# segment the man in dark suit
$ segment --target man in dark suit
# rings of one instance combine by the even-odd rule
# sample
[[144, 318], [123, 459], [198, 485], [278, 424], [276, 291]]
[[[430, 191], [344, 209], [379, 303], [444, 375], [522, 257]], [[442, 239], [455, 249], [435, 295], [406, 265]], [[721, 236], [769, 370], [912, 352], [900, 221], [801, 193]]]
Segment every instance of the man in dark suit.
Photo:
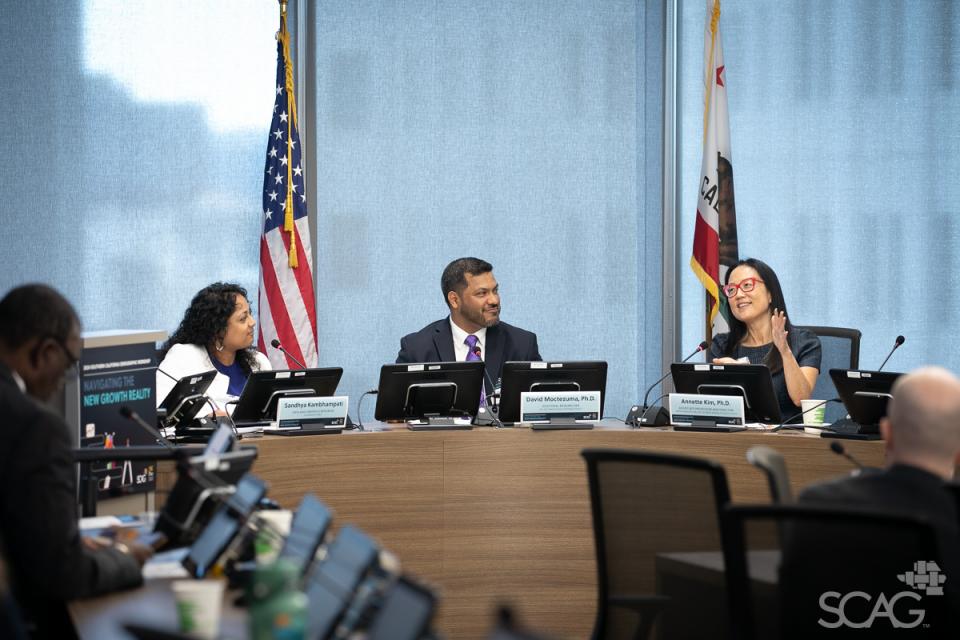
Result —
[[801, 493], [799, 502], [865, 506], [910, 513], [928, 518], [957, 531], [957, 508], [943, 486], [944, 482], [952, 479], [960, 456], [960, 380], [943, 368], [927, 367], [899, 378], [894, 385], [887, 415], [879, 424], [886, 448], [887, 467], [879, 472], [862, 474], [810, 486]]
[[[879, 422], [888, 456], [885, 469], [812, 485], [799, 494], [799, 503], [811, 506], [828, 506], [894, 513], [919, 518], [930, 523], [934, 528], [940, 552], [940, 570], [947, 578], [945, 589], [947, 601], [925, 600], [922, 608], [933, 607], [927, 621], [934, 625], [933, 637], [958, 637], [946, 633], [958, 623], [947, 612], [960, 610], [960, 593], [955, 576], [960, 576], [960, 531], [956, 501], [943, 484], [952, 479], [960, 454], [960, 380], [942, 368], [926, 367], [899, 378], [893, 387], [887, 416]], [[814, 530], [798, 529], [794, 544], [784, 550], [784, 564], [799, 567], [812, 566], [825, 555], [820, 545], [831, 545], [830, 536], [821, 528]], [[790, 602], [807, 602], [811, 604], [790, 608], [791, 615], [805, 624], [824, 613], [813, 605], [819, 593], [805, 599], [791, 593]], [[931, 558], [904, 558], [902, 571], [910, 571], [911, 563]], [[831, 572], [831, 589], [848, 592], [838, 586], [840, 577]], [[844, 584], [853, 584], [863, 578], [858, 573]], [[893, 571], [889, 577], [892, 585], [900, 586]], [[841, 554], [842, 546], [828, 549], [835, 555]], [[871, 541], [864, 539], [860, 548], [869, 547]], [[896, 557], [897, 549], [889, 549], [889, 557]], [[888, 628], [877, 622], [877, 629]], [[810, 588], [801, 584], [800, 591]]]
[[441, 288], [451, 315], [402, 338], [397, 363], [441, 362], [483, 359], [488, 376], [485, 385], [486, 394], [492, 394], [494, 390], [491, 385], [498, 385], [503, 363], [507, 361], [541, 361], [535, 334], [500, 321], [500, 298], [491, 263], [475, 258], [469, 257], [455, 260], [444, 269], [441, 279]]
[[944, 482], [952, 479], [960, 456], [960, 380], [943, 368], [926, 367], [899, 378], [894, 385], [887, 416], [880, 421], [880, 428], [887, 452], [887, 467], [882, 471], [857, 475], [810, 486], [799, 495], [800, 503], [863, 507], [918, 516], [931, 522], [937, 529], [943, 547], [956, 550], [960, 544], [960, 532], [956, 501], [944, 487]]
[[75, 471], [70, 452], [72, 440], [66, 422], [42, 403], [62, 387], [65, 371], [77, 364], [81, 348], [80, 325], [74, 309], [57, 291], [42, 285], [26, 285], [10, 291], [0, 302], [0, 545], [8, 562], [14, 596], [33, 638], [70, 638], [74, 633], [65, 608], [66, 601], [140, 585], [142, 564], [150, 555], [150, 549], [138, 544], [112, 544], [81, 539], [78, 529]]

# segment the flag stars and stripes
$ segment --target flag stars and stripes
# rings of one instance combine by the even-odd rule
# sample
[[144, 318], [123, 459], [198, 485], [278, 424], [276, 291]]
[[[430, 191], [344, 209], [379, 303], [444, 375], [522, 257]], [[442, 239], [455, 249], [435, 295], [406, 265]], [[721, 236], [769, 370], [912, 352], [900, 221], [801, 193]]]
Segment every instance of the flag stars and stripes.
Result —
[[[284, 19], [278, 39], [276, 93], [265, 149], [267, 170], [264, 177], [262, 211], [262, 237], [260, 247], [260, 278], [258, 348], [269, 357], [275, 368], [288, 368], [296, 366], [281, 353], [269, 346], [275, 337], [297, 358], [310, 366], [317, 366], [316, 322], [316, 301], [313, 277], [312, 245], [307, 216], [304, 174], [301, 162], [301, 150], [295, 118], [294, 91], [287, 91], [286, 80], [288, 73], [286, 55], [289, 41]], [[292, 231], [286, 224], [289, 217], [293, 219]]]

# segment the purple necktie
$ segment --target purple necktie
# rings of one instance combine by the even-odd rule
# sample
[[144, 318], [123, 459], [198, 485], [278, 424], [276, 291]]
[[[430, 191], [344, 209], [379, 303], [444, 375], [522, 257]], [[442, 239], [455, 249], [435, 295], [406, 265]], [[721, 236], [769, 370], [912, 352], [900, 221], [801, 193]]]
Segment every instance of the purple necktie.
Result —
[[[469, 334], [463, 342], [468, 346], [468, 352], [465, 361], [469, 362], [474, 361], [481, 361], [481, 351], [478, 344], [479, 340], [477, 336]], [[485, 408], [485, 392], [483, 384], [481, 388], [480, 406]]]

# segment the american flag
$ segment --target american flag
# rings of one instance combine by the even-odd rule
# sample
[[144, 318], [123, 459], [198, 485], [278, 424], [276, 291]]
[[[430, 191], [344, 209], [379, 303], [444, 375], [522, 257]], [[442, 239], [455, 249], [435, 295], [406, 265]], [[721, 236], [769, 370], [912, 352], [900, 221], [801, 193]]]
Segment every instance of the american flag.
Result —
[[308, 367], [316, 367], [318, 363], [316, 310], [311, 242], [308, 222], [300, 140], [298, 132], [292, 70], [289, 66], [289, 37], [286, 27], [286, 16], [282, 14], [278, 42], [276, 97], [268, 142], [263, 193], [263, 231], [260, 244], [259, 316], [258, 349], [268, 356], [275, 369], [300, 368], [280, 351], [268, 345], [275, 339], [298, 360]]

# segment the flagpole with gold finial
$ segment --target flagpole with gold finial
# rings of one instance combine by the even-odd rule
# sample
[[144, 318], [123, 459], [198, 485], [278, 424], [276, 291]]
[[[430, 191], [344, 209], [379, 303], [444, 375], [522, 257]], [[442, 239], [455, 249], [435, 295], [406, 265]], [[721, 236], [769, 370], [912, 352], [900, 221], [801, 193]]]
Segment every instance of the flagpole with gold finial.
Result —
[[296, 110], [293, 77], [293, 71], [290, 56], [290, 39], [287, 27], [287, 0], [278, 0], [280, 7], [280, 29], [277, 34], [277, 38], [282, 45], [285, 71], [285, 84], [284, 89], [287, 93], [287, 107], [289, 112], [287, 122], [286, 158], [287, 178], [287, 186], [284, 210], [284, 217], [283, 230], [290, 234], [290, 243], [288, 263], [291, 268], [298, 268], [298, 262], [294, 221], [294, 211], [292, 173], [293, 155], [292, 134], [296, 129]]

